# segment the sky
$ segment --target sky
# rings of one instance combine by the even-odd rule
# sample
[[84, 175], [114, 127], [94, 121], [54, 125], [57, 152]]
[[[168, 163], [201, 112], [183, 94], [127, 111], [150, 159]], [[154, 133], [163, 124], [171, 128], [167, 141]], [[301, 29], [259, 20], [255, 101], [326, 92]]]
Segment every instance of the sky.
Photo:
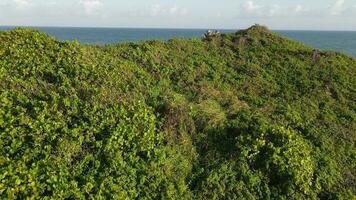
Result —
[[268, 26], [270, 29], [289, 30], [352, 30], [356, 31], [356, 0], [0, 0], [0, 25], [23, 26], [59, 26], [82, 27], [126, 27], [149, 28], [204, 28], [227, 29], [237, 29], [246, 28], [256, 23]]

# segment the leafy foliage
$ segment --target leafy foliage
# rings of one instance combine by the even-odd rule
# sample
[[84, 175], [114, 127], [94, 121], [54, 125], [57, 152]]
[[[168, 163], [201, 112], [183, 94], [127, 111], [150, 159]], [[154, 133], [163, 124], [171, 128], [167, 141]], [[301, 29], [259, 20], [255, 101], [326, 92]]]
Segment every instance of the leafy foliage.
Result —
[[218, 34], [211, 40], [179, 39], [101, 46], [80, 45], [76, 42], [62, 42], [42, 33], [26, 29], [18, 29], [0, 33], [0, 197], [6, 199], [221, 199], [353, 199], [356, 193], [356, 150], [355, 146], [356, 114], [356, 60], [339, 53], [320, 51], [272, 33], [267, 28], [256, 25], [246, 30], [231, 34]]

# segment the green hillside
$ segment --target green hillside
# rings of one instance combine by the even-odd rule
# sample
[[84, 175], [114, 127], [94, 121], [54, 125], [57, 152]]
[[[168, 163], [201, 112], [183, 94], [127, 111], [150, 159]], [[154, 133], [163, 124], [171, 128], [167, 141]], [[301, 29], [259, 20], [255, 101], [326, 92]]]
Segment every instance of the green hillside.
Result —
[[17, 29], [0, 33], [0, 199], [229, 199], [355, 199], [356, 192], [356, 60], [340, 53], [317, 50], [273, 33], [264, 27], [256, 25], [248, 29], [231, 34], [214, 35], [204, 39], [174, 39], [167, 41], [151, 41], [102, 46], [82, 45], [77, 42], [62, 42], [43, 33], [26, 29]]

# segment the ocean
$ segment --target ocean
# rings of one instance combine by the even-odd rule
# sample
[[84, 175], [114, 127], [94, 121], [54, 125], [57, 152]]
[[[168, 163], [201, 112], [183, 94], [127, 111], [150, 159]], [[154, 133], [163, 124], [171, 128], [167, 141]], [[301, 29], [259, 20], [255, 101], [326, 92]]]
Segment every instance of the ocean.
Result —
[[[173, 38], [201, 38], [206, 29], [159, 29], [137, 28], [85, 28], [63, 27], [31, 27], [29, 28], [40, 30], [52, 35], [61, 40], [77, 40], [82, 43], [87, 44], [112, 44], [130, 41], [134, 42], [154, 39], [165, 40]], [[331, 50], [343, 52], [349, 55], [356, 57], [356, 31], [304, 31], [277, 30], [273, 31], [276, 32], [287, 37], [300, 41], [313, 47], [325, 50]], [[12, 29], [15, 27], [4, 26], [0, 26], [0, 30], [7, 30]], [[235, 32], [238, 30], [219, 30], [224, 33]]]

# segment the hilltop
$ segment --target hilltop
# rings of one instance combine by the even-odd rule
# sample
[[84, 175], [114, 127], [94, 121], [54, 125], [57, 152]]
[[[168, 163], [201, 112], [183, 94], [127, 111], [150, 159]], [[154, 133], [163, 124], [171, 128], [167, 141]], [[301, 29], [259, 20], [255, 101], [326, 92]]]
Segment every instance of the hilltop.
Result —
[[216, 34], [203, 39], [174, 39], [167, 41], [151, 41], [102, 46], [84, 45], [74, 42], [60, 41], [44, 33], [27, 29], [17, 29], [0, 33], [0, 197], [6, 199], [44, 198], [63, 199], [353, 199], [356, 194], [356, 122], [356, 60], [338, 52], [318, 50], [271, 32], [265, 27], [257, 25], [245, 30], [230, 34]]

